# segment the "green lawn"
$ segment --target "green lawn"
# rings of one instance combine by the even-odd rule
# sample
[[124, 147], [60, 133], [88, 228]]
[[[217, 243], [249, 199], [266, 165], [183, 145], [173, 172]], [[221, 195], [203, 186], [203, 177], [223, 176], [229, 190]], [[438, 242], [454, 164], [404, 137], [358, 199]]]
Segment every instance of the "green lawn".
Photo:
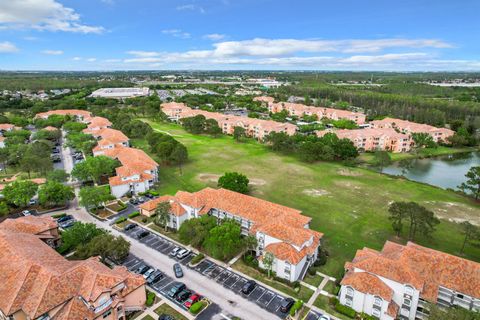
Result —
[[187, 318], [177, 311], [167, 304], [165, 303], [161, 305], [155, 310], [155, 313], [159, 315], [166, 314], [171, 316], [178, 320], [188, 320]]
[[[236, 171], [246, 174], [251, 182], [251, 195], [298, 209], [308, 216], [312, 217], [311, 228], [324, 233], [324, 243], [330, 254], [327, 264], [320, 271], [335, 277], [341, 277], [345, 261], [351, 260], [357, 250], [365, 246], [380, 250], [386, 239], [394, 239], [387, 211], [390, 201], [416, 201], [432, 210], [440, 217], [445, 218], [438, 227], [432, 239], [418, 237], [417, 242], [423, 245], [454, 254], [460, 249], [463, 238], [459, 231], [459, 226], [445, 219], [478, 219], [480, 212], [480, 204], [453, 192], [403, 179], [386, 176], [366, 169], [346, 167], [338, 163], [324, 163], [306, 164], [291, 156], [282, 156], [271, 151], [265, 146], [252, 140], [242, 143], [238, 143], [228, 136], [213, 137], [188, 134], [177, 124], [154, 123], [149, 121], [154, 129], [163, 132], [168, 132], [187, 146], [189, 154], [189, 162], [183, 166], [183, 175], [176, 166], [160, 166], [160, 185], [158, 191], [162, 194], [174, 194], [177, 190], [196, 191], [208, 186], [215, 187], [218, 177], [228, 171]], [[464, 251], [467, 258], [480, 261], [480, 248], [469, 247]], [[135, 145], [146, 147], [144, 141], [136, 140]]]
[[325, 296], [321, 295], [320, 294], [316, 300], [315, 300], [313, 304], [317, 307], [327, 312], [332, 315], [336, 316], [338, 318], [344, 320], [348, 320], [352, 318], [350, 318], [337, 312], [333, 306], [329, 304], [329, 298]]
[[323, 277], [317, 274], [316, 274], [313, 276], [307, 273], [304, 279], [302, 280], [305, 282], [316, 287], [318, 287], [322, 281], [323, 279]]

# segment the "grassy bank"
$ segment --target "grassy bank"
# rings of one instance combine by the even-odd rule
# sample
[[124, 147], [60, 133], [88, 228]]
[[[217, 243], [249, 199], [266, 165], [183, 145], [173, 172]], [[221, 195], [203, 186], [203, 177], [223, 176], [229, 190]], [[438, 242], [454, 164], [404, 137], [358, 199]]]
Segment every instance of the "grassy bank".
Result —
[[[461, 246], [463, 237], [458, 226], [447, 219], [480, 219], [480, 206], [469, 199], [452, 192], [402, 179], [385, 176], [362, 168], [348, 168], [338, 163], [325, 163], [305, 164], [293, 157], [275, 154], [263, 145], [251, 140], [244, 143], [238, 143], [228, 136], [213, 137], [188, 134], [179, 125], [149, 122], [156, 131], [168, 132], [187, 146], [189, 154], [189, 162], [183, 166], [182, 176], [177, 167], [161, 166], [159, 191], [163, 194], [174, 194], [177, 190], [196, 191], [208, 186], [215, 187], [218, 177], [228, 171], [236, 171], [246, 174], [251, 182], [251, 195], [301, 210], [306, 215], [312, 217], [310, 227], [325, 234], [324, 240], [330, 254], [327, 265], [321, 271], [336, 277], [341, 275], [345, 261], [352, 259], [357, 249], [367, 246], [379, 250], [387, 239], [393, 239], [393, 234], [387, 214], [388, 205], [392, 201], [416, 201], [433, 210], [439, 217], [444, 218], [431, 239], [418, 238], [418, 243], [443, 251], [456, 254]], [[480, 261], [480, 249], [468, 247], [464, 253], [467, 258]], [[134, 145], [140, 146], [144, 145], [143, 140], [134, 141]]]

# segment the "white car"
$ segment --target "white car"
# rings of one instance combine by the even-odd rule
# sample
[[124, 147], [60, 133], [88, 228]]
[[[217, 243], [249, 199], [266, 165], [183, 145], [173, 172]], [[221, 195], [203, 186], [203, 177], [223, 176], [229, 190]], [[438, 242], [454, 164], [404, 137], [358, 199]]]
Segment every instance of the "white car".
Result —
[[182, 250], [177, 253], [177, 257], [178, 259], [182, 259], [189, 255], [190, 253], [190, 251], [185, 249]]
[[31, 214], [32, 213], [28, 210], [24, 210], [23, 212], [22, 210], [22, 215], [25, 216], [30, 216]]
[[152, 268], [151, 268], [147, 270], [143, 275], [144, 278], [146, 279], [156, 270]]
[[170, 253], [168, 254], [173, 257], [177, 255], [177, 254], [181, 248], [179, 247], [174, 247], [176, 248], [172, 249]]
[[320, 320], [331, 320], [330, 316], [326, 315], [322, 315], [319, 319]]

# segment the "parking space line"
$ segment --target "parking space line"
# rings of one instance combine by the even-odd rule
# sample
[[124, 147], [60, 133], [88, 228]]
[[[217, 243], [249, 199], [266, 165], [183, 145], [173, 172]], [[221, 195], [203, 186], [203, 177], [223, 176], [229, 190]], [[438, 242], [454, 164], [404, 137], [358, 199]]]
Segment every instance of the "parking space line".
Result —
[[272, 299], [267, 303], [264, 305], [267, 306], [275, 299], [276, 295], [273, 295]]
[[267, 290], [263, 288], [262, 287], [263, 291], [260, 296], [255, 300], [258, 302], [259, 302], [259, 301], [267, 291]]

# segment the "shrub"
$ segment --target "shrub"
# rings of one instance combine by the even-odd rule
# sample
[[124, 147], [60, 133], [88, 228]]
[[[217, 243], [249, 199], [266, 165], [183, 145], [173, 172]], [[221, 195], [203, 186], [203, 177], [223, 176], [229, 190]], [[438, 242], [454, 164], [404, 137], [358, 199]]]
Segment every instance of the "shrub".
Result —
[[314, 263], [315, 268], [316, 267], [325, 265], [327, 261], [328, 253], [325, 249], [321, 248], [319, 248], [318, 251], [317, 259]]
[[144, 217], [140, 220], [144, 223], [147, 223], [148, 221], [149, 220], [145, 217]]
[[358, 315], [361, 320], [374, 320], [378, 319], [374, 317], [362, 312], [362, 313]]
[[133, 212], [127, 216], [129, 217], [127, 218], [132, 218], [136, 217], [140, 215], [140, 212], [136, 211], [134, 212]]
[[156, 295], [152, 292], [148, 291], [147, 293], [146, 306], [150, 306], [149, 307], [153, 305], [155, 300]]
[[57, 219], [63, 217], [67, 215], [66, 213], [59, 213], [61, 214], [56, 214], [52, 215], [52, 218]]
[[299, 309], [300, 310], [303, 306], [303, 304], [304, 304], [302, 300], [297, 300], [291, 308], [289, 314], [290, 312], [290, 316], [295, 316], [295, 315]]
[[340, 303], [338, 300], [337, 303], [335, 305], [335, 310], [340, 313], [350, 318], [355, 318], [356, 314], [356, 311], [349, 307], [341, 304]]
[[308, 274], [311, 276], [315, 276], [317, 271], [316, 268], [312, 267], [311, 266], [308, 270]]
[[205, 306], [205, 302], [201, 301], [198, 301], [191, 306], [189, 310], [191, 313], [195, 315], [199, 313]]
[[198, 263], [202, 260], [204, 259], [204, 254], [202, 253], [200, 253], [194, 257], [191, 261], [192, 266], [193, 265]]
[[147, 194], [149, 194], [153, 196], [159, 196], [159, 192], [153, 190], [149, 190], [148, 192], [147, 190]]
[[118, 218], [115, 222], [115, 224], [119, 224], [126, 221], [128, 219], [125, 217], [122, 217]]

